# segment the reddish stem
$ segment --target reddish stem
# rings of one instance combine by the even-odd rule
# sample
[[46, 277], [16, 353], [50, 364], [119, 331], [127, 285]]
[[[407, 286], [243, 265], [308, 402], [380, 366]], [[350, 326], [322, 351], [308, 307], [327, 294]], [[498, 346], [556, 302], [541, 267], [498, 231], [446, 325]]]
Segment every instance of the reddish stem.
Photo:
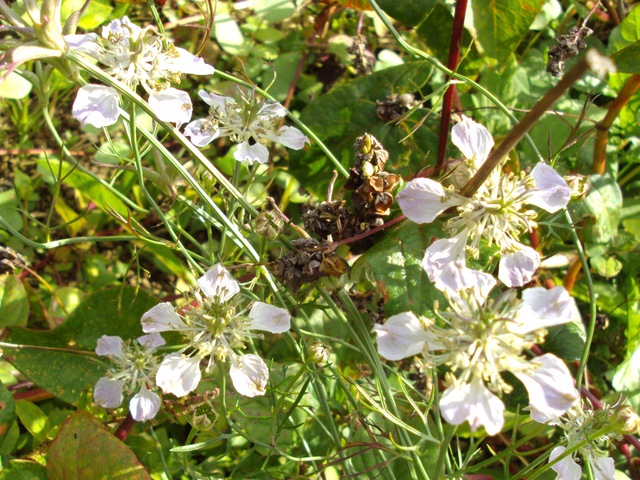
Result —
[[130, 412], [120, 425], [114, 434], [117, 438], [124, 442], [128, 436], [128, 435], [136, 422], [131, 416]]
[[[444, 95], [440, 123], [440, 128], [438, 146], [438, 154], [435, 169], [436, 175], [440, 173], [444, 165], [449, 133], [449, 126], [451, 115], [452, 106], [456, 91], [456, 84], [450, 84]], [[464, 23], [468, 1], [466, 0], [457, 0], [455, 8], [452, 33], [447, 67], [454, 72], [457, 69], [460, 59], [462, 36], [463, 35]]]

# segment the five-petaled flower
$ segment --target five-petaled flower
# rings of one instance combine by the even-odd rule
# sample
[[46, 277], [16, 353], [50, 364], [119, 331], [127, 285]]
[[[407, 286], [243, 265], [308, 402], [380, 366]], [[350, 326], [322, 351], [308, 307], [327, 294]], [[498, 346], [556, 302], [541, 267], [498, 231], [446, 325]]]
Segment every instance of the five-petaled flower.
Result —
[[111, 360], [112, 365], [108, 370], [106, 376], [99, 379], [94, 389], [94, 399], [96, 403], [106, 408], [115, 408], [121, 405], [125, 394], [129, 395], [136, 390], [138, 392], [130, 399], [129, 406], [132, 418], [139, 421], [145, 421], [155, 417], [161, 405], [161, 398], [153, 391], [159, 362], [153, 352], [159, 347], [165, 344], [164, 340], [158, 333], [151, 333], [137, 338], [135, 343], [130, 340], [124, 342], [119, 336], [110, 336], [104, 335], [98, 339], [96, 351], [99, 356], [105, 356]]
[[206, 118], [193, 121], [185, 127], [185, 135], [191, 138], [192, 143], [198, 147], [202, 147], [219, 137], [228, 137], [234, 142], [239, 144], [234, 154], [236, 161], [252, 163], [267, 163], [269, 155], [268, 149], [260, 141], [267, 140], [279, 143], [289, 148], [296, 150], [302, 149], [309, 140], [304, 134], [294, 127], [286, 126], [277, 129], [277, 122], [286, 115], [286, 111], [281, 104], [267, 100], [258, 100], [253, 89], [247, 94], [240, 94], [240, 100], [200, 90], [199, 95], [205, 103], [209, 105], [209, 114]]
[[[140, 85], [148, 94], [149, 105], [159, 120], [183, 125], [191, 119], [192, 107], [190, 98], [187, 92], [173, 88], [169, 84], [179, 82], [183, 74], [209, 75], [214, 73], [214, 68], [185, 50], [170, 44], [163, 46], [163, 37], [151, 26], [142, 28], [134, 24], [126, 16], [121, 19], [116, 19], [102, 29], [102, 41], [93, 36], [99, 48], [89, 54], [100, 62], [111, 76], [134, 90]], [[107, 86], [90, 84], [84, 86], [79, 90], [72, 109], [73, 116], [83, 124], [89, 124], [99, 128], [114, 124], [120, 115], [119, 94], [116, 89]]]
[[532, 288], [522, 292], [522, 299], [517, 299], [515, 290], [508, 290], [495, 299], [488, 298], [488, 292], [496, 282], [490, 275], [478, 273], [480, 284], [455, 292], [448, 293], [451, 309], [440, 314], [445, 326], [436, 326], [434, 322], [407, 312], [392, 316], [382, 325], [375, 325], [379, 353], [388, 360], [398, 360], [421, 353], [429, 365], [446, 365], [451, 371], [445, 376], [449, 386], [442, 395], [439, 404], [442, 416], [450, 423], [457, 425], [467, 420], [474, 431], [480, 426], [484, 426], [488, 434], [495, 435], [502, 429], [504, 405], [498, 395], [510, 392], [513, 387], [502, 378], [501, 372], [509, 371], [523, 383], [529, 394], [530, 408], [561, 416], [579, 398], [569, 371], [563, 362], [551, 353], [530, 359], [523, 355], [523, 351], [544, 340], [547, 327], [569, 322], [579, 316], [575, 303], [564, 288], [558, 287], [551, 290]]
[[[422, 264], [432, 282], [441, 290], [455, 290], [463, 286], [456, 280], [470, 273], [465, 260], [467, 252], [473, 257], [479, 256], [479, 244], [482, 239], [499, 247], [500, 251], [499, 279], [509, 287], [521, 286], [530, 281], [540, 263], [540, 255], [533, 248], [521, 244], [519, 238], [523, 233], [532, 231], [536, 226], [537, 213], [525, 206], [533, 205], [553, 213], [566, 206], [571, 196], [571, 190], [561, 176], [552, 167], [539, 162], [528, 175], [503, 174], [500, 168], [496, 168], [475, 194], [468, 198], [456, 193], [454, 186], [444, 187], [441, 183], [425, 178], [414, 179], [398, 194], [397, 199], [404, 214], [415, 223], [430, 223], [440, 214], [452, 207], [457, 210], [457, 215], [444, 223], [444, 228], [452, 237], [438, 240], [427, 248]], [[471, 177], [486, 160], [494, 143], [490, 134], [485, 127], [466, 117], [452, 129], [452, 141], [462, 152], [467, 160], [452, 173], [452, 180], [458, 185]]]
[[206, 362], [205, 371], [210, 369], [217, 361], [223, 362], [229, 359], [231, 363], [230, 374], [233, 385], [240, 394], [250, 397], [264, 395], [270, 371], [262, 358], [254, 354], [239, 355], [236, 350], [244, 349], [248, 339], [261, 336], [251, 331], [257, 330], [275, 333], [283, 333], [289, 330], [291, 317], [288, 311], [262, 302], [254, 302], [251, 307], [244, 307], [239, 284], [222, 265], [217, 264], [197, 281], [198, 289], [195, 293], [195, 302], [186, 307], [180, 315], [169, 302], [159, 303], [144, 314], [141, 320], [143, 332], [179, 332], [186, 340], [186, 345], [180, 350], [165, 357], [158, 370], [155, 383], [166, 393], [171, 393], [179, 397], [186, 395], [197, 387], [201, 378], [200, 363]]

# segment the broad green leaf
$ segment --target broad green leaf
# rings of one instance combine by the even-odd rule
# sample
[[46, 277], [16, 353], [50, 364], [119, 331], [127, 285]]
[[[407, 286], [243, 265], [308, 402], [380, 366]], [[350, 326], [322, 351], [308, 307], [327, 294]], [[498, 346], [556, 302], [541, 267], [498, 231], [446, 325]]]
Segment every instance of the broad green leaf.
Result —
[[576, 361], [581, 359], [586, 339], [586, 334], [583, 325], [576, 323], [569, 323], [550, 328], [547, 336], [545, 342], [542, 347], [545, 352], [551, 352], [568, 361]]
[[26, 326], [29, 315], [29, 304], [26, 291], [20, 279], [14, 275], [5, 274], [0, 277], [0, 312], [3, 312], [0, 316], [0, 327], [13, 326]]
[[364, 268], [365, 273], [372, 272], [385, 298], [385, 316], [389, 316], [408, 311], [412, 311], [418, 315], [432, 314], [434, 301], [438, 300], [442, 306], [447, 304], [441, 292], [437, 290], [429, 280], [421, 265], [425, 250], [430, 244], [430, 226], [420, 226], [412, 222], [406, 221], [402, 225], [385, 233], [383, 238], [376, 242], [374, 246], [361, 256], [353, 266], [352, 275], [358, 276], [362, 274]]
[[122, 201], [112, 192], [93, 178], [75, 169], [69, 163], [63, 162], [60, 166], [60, 160], [49, 158], [47, 159], [38, 159], [37, 162], [39, 171], [48, 182], [54, 182], [54, 176], [60, 175], [64, 178], [63, 183], [73, 188], [103, 210], [113, 209], [126, 218], [128, 209]]
[[237, 23], [229, 14], [227, 3], [219, 2], [217, 6], [216, 18], [214, 23], [214, 27], [212, 32], [221, 48], [232, 55], [243, 55], [248, 53], [249, 47], [245, 43], [244, 37]]
[[[88, 30], [94, 30], [108, 19], [109, 14], [113, 11], [113, 7], [109, 5], [109, 0], [92, 0], [86, 9], [79, 22], [78, 25], [81, 29]], [[61, 18], [65, 20], [73, 13], [80, 10], [83, 6], [86, 0], [64, 0], [61, 5]]]
[[1, 381], [0, 384], [0, 444], [9, 430], [15, 418], [15, 403], [11, 393]]
[[268, 93], [281, 102], [285, 100], [295, 74], [296, 69], [303, 55], [299, 52], [288, 52], [281, 55], [274, 61], [272, 65], [267, 68], [262, 81], [263, 88], [269, 87]]
[[[426, 110], [418, 110], [405, 122], [399, 125], [387, 124], [376, 115], [376, 102], [385, 100], [392, 93], [397, 94], [419, 92], [432, 70], [428, 63], [419, 61], [387, 69], [358, 79], [321, 96], [302, 111], [300, 118], [330, 149], [347, 171], [355, 161], [353, 146], [355, 138], [366, 133], [374, 135], [390, 153], [390, 159], [386, 167], [387, 171], [404, 175], [412, 175], [426, 165], [429, 153], [437, 148], [436, 130], [424, 126], [434, 120], [430, 117], [414, 134], [405, 139], [416, 125], [426, 114]], [[310, 191], [324, 200], [334, 166], [315, 144], [308, 149], [290, 153], [289, 171]]]
[[26, 97], [30, 92], [33, 86], [33, 84], [17, 73], [11, 71], [0, 83], [0, 99], [20, 99]]
[[545, 0], [475, 0], [472, 4], [473, 8], [474, 20], [478, 40], [482, 48], [484, 55], [502, 61], [514, 52], [528, 31], [535, 18], [542, 10]]
[[50, 427], [49, 420], [47, 416], [39, 407], [32, 403], [24, 400], [18, 400], [15, 404], [15, 411], [16, 415], [24, 426], [34, 438], [40, 442], [43, 442], [47, 439], [46, 434]]
[[573, 219], [580, 227], [579, 232], [585, 242], [596, 243], [608, 243], [617, 235], [622, 205], [622, 195], [619, 187], [614, 179], [608, 175], [594, 175], [590, 177], [591, 187], [589, 194], [583, 202], [569, 204]]
[[280, 22], [292, 16], [295, 12], [296, 8], [293, 1], [289, 0], [253, 0], [252, 7], [257, 15], [262, 17], [269, 22]]
[[377, 4], [390, 16], [394, 18], [409, 27], [413, 27], [419, 24], [425, 17], [432, 8], [439, 3], [435, 0], [405, 0], [401, 1], [393, 0], [377, 0]]
[[17, 230], [21, 230], [23, 226], [23, 220], [19, 208], [19, 203], [14, 189], [11, 189], [0, 192], [0, 216], [9, 224]]
[[6, 464], [0, 465], [0, 480], [47, 480], [46, 471], [45, 467], [35, 462], [15, 459], [7, 462]]
[[38, 331], [21, 328], [12, 328], [5, 342], [31, 346], [40, 346], [53, 348], [48, 350], [33, 348], [5, 349], [5, 353], [14, 367], [36, 384], [68, 403], [76, 404], [84, 388], [95, 383], [104, 372], [104, 368], [93, 355], [86, 355], [94, 351], [98, 338], [103, 335], [116, 335], [126, 339], [141, 336], [140, 317], [158, 301], [144, 292], [130, 287], [104, 289], [95, 293], [78, 306], [61, 326], [52, 331]]
[[609, 52], [617, 67], [618, 72], [623, 73], [640, 73], [640, 62], [637, 61], [640, 56], [640, 9], [637, 5], [624, 19], [621, 24], [612, 31], [609, 41]]
[[610, 256], [598, 256], [600, 257], [591, 258], [590, 262], [592, 267], [597, 274], [605, 278], [611, 278], [616, 276], [620, 272], [622, 268], [622, 264], [617, 258]]
[[[51, 445], [47, 458], [47, 480], [92, 480], [101, 479], [146, 480], [151, 478], [134, 454], [125, 444], [113, 435], [94, 417], [86, 412], [76, 412], [66, 421]], [[103, 458], [105, 461], [96, 461]]]
[[636, 410], [640, 410], [640, 348], [639, 346], [630, 357], [617, 367], [611, 383], [618, 393], [626, 393], [630, 401]]

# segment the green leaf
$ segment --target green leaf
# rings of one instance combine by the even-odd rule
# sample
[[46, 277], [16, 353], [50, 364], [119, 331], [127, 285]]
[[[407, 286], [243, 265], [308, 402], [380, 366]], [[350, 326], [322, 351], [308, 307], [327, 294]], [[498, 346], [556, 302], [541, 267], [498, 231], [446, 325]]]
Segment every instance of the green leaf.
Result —
[[85, 480], [108, 479], [146, 480], [151, 478], [134, 454], [125, 444], [110, 433], [100, 422], [87, 412], [77, 412], [69, 417], [65, 422], [51, 445], [47, 458], [47, 479], [52, 480]]
[[0, 468], [0, 480], [47, 480], [46, 471], [45, 467], [35, 462], [14, 459], [0, 466], [5, 468]]
[[573, 203], [569, 204], [573, 219], [580, 227], [579, 232], [585, 242], [594, 243], [609, 243], [617, 234], [622, 204], [622, 195], [619, 187], [616, 182], [610, 175], [594, 175], [590, 177], [591, 185], [590, 193], [582, 203]]
[[[430, 117], [414, 134], [405, 139], [426, 113], [424, 110], [418, 110], [406, 121], [399, 125], [386, 124], [376, 114], [376, 101], [383, 101], [392, 93], [400, 94], [419, 91], [431, 72], [429, 63], [418, 61], [390, 68], [358, 79], [321, 96], [302, 111], [300, 118], [329, 148], [347, 170], [354, 162], [353, 145], [355, 138], [367, 132], [375, 136], [391, 155], [386, 167], [387, 171], [409, 176], [424, 167], [429, 153], [437, 148], [436, 130], [425, 125], [434, 120]], [[316, 145], [303, 151], [290, 152], [289, 171], [310, 191], [324, 200], [334, 167]]]
[[436, 0], [405, 0], [401, 1], [393, 0], [377, 0], [377, 4], [390, 16], [409, 27], [413, 27], [419, 24], [425, 17], [438, 3]]
[[0, 316], [0, 328], [8, 326], [25, 326], [29, 316], [29, 304], [26, 291], [20, 279], [13, 275], [2, 275], [0, 278], [0, 311], [3, 313]]
[[621, 73], [640, 73], [640, 62], [637, 61], [640, 56], [640, 8], [636, 7], [625, 17], [621, 24], [612, 31], [609, 41], [609, 51], [617, 67], [617, 71]]
[[545, 342], [542, 347], [545, 352], [551, 352], [564, 359], [570, 361], [575, 361], [581, 359], [582, 354], [586, 340], [586, 334], [583, 325], [578, 323], [569, 323], [550, 328], [547, 336]]
[[631, 403], [636, 410], [640, 410], [640, 348], [639, 346], [630, 357], [617, 367], [611, 383], [617, 392], [627, 394]]
[[622, 264], [619, 260], [614, 257], [610, 256], [601, 256], [590, 259], [591, 265], [596, 273], [601, 276], [607, 278], [611, 278], [616, 276], [620, 272], [622, 268]]
[[24, 400], [18, 400], [15, 404], [15, 412], [20, 421], [33, 437], [39, 442], [43, 442], [47, 439], [46, 434], [50, 427], [49, 420], [47, 416], [39, 407], [32, 403]]
[[9, 430], [15, 418], [15, 402], [11, 393], [1, 381], [0, 384], [0, 445]]
[[501, 61], [506, 60], [509, 55], [514, 52], [524, 37], [528, 32], [529, 28], [544, 5], [545, 0], [475, 0], [472, 4], [476, 31], [479, 42], [482, 47], [484, 55]]
[[402, 225], [387, 232], [383, 238], [357, 260], [352, 269], [352, 277], [360, 275], [364, 272], [372, 272], [385, 297], [385, 315], [388, 317], [402, 312], [411, 311], [418, 315], [433, 316], [433, 304], [437, 299], [442, 306], [447, 304], [442, 293], [437, 290], [429, 280], [421, 265], [425, 250], [430, 245], [430, 226], [420, 226], [412, 222], [405, 221]]
[[147, 310], [156, 304], [158, 300], [143, 292], [130, 287], [104, 289], [95, 293], [77, 307], [64, 323], [53, 331], [38, 331], [21, 328], [12, 328], [6, 342], [14, 344], [49, 347], [48, 350], [34, 348], [4, 349], [12, 365], [33, 382], [68, 403], [76, 404], [83, 390], [87, 385], [94, 384], [104, 372], [104, 368], [93, 355], [87, 355], [95, 350], [97, 339], [103, 335], [116, 335], [125, 339], [139, 337], [142, 333], [139, 319]]

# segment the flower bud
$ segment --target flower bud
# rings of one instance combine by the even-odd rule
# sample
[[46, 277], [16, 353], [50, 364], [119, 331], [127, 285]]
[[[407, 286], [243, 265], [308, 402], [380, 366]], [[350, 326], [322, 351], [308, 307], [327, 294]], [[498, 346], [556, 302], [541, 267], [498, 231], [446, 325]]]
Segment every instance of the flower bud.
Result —
[[319, 342], [317, 342], [310, 347], [312, 357], [311, 358], [314, 363], [325, 363], [329, 358], [330, 353], [329, 348], [325, 345]]
[[632, 435], [640, 431], [640, 417], [630, 405], [619, 405], [613, 410], [612, 423], [613, 428], [616, 433], [627, 435]]

